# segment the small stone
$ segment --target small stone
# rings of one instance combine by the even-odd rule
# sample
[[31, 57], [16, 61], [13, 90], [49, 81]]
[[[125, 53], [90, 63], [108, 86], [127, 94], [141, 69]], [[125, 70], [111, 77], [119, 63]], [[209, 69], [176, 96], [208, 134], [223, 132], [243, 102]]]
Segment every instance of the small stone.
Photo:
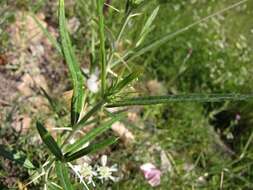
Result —
[[17, 87], [20, 92], [24, 95], [26, 96], [30, 96], [33, 95], [33, 89], [36, 86], [41, 87], [47, 91], [48, 91], [48, 88], [46, 80], [43, 75], [38, 74], [31, 77], [31, 75], [27, 74], [26, 74], [22, 76], [21, 81], [18, 85]]
[[128, 130], [123, 123], [119, 122], [115, 122], [112, 126], [112, 130], [122, 139], [125, 145], [130, 145], [128, 144], [134, 143], [132, 142], [136, 139], [135, 138], [131, 131]]
[[15, 120], [14, 123], [12, 123], [13, 128], [18, 132], [22, 133], [23, 134], [27, 133], [30, 128], [31, 123], [32, 119], [28, 116], [30, 115], [22, 115], [18, 116]]
[[147, 82], [147, 88], [151, 95], [159, 95], [163, 94], [164, 89], [163, 88], [161, 83], [156, 80], [151, 80]]
[[74, 17], [72, 17], [68, 22], [67, 26], [69, 30], [70, 34], [72, 34], [76, 32], [80, 26], [80, 20], [79, 22], [78, 18]]

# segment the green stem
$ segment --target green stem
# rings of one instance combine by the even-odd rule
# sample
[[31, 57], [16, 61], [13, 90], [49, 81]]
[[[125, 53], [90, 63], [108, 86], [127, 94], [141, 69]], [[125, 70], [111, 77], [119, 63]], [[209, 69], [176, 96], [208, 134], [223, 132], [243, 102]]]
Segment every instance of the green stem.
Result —
[[166, 104], [168, 104], [166, 103], [177, 102], [214, 102], [229, 101], [227, 100], [234, 101], [244, 101], [249, 99], [253, 99], [253, 94], [184, 94], [182, 95], [177, 95], [157, 96], [148, 96], [138, 97], [128, 98], [124, 98], [120, 100], [117, 100], [106, 105], [106, 107], [121, 107], [125, 106], [144, 105]]
[[102, 97], [104, 97], [106, 86], [106, 58], [105, 43], [104, 26], [104, 19], [103, 10], [104, 0], [97, 0], [97, 11], [99, 19], [99, 29], [100, 47], [100, 59], [101, 77], [101, 93]]

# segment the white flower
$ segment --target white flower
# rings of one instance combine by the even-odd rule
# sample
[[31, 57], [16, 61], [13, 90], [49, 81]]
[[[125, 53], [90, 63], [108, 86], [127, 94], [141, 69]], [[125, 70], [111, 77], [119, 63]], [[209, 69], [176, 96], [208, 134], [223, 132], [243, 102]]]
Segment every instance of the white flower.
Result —
[[73, 168], [72, 168], [77, 175], [80, 179], [80, 181], [86, 180], [89, 185], [91, 182], [94, 187], [95, 185], [95, 184], [93, 180], [93, 177], [98, 175], [97, 174], [93, 169], [92, 166], [87, 163], [83, 163], [82, 165], [74, 165]]
[[74, 144], [76, 140], [77, 139], [71, 138], [69, 141], [70, 144]]
[[97, 93], [99, 89], [98, 84], [98, 78], [95, 74], [91, 74], [90, 78], [87, 80], [87, 86], [90, 91], [94, 93]]
[[73, 169], [76, 174], [77, 172], [80, 173], [81, 169], [81, 165], [75, 165], [71, 168]]
[[69, 167], [74, 171], [75, 175], [79, 178], [81, 184], [82, 183], [85, 187], [87, 189], [89, 189], [85, 182], [84, 182], [83, 178], [79, 172], [81, 171], [81, 166], [80, 165], [76, 165], [74, 166], [70, 163], [68, 163]]
[[75, 33], [78, 29], [80, 26], [80, 20], [79, 22], [78, 18], [74, 17], [70, 19], [67, 24], [69, 24], [67, 26], [71, 34]]
[[88, 184], [92, 183], [94, 187], [95, 185], [95, 184], [93, 180], [93, 177], [98, 175], [97, 174], [93, 169], [92, 166], [88, 165], [90, 164], [84, 163], [81, 168], [81, 171], [80, 172], [83, 177], [88, 181]]
[[93, 73], [90, 73], [90, 70], [87, 68], [82, 68], [83, 74], [84, 72], [87, 77], [88, 75], [88, 80], [86, 82], [87, 88], [93, 93], [97, 93], [99, 89], [99, 69], [96, 67]]
[[119, 180], [115, 177], [111, 175], [113, 174], [111, 173], [116, 172], [118, 171], [117, 166], [116, 164], [110, 167], [106, 166], [107, 164], [107, 156], [105, 155], [104, 154], [101, 158], [101, 167], [100, 165], [97, 169], [98, 174], [99, 174], [98, 178], [101, 179], [102, 183], [105, 180], [109, 180], [109, 179], [115, 182], [115, 181]]

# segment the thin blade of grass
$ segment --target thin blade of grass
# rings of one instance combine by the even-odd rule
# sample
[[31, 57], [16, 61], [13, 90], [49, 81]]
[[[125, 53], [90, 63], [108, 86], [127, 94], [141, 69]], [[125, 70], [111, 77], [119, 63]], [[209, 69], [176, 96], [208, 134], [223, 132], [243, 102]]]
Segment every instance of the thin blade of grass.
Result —
[[71, 121], [72, 125], [76, 123], [79, 119], [80, 114], [83, 108], [84, 100], [84, 92], [83, 88], [84, 82], [84, 76], [83, 76], [80, 68], [75, 55], [73, 47], [72, 47], [70, 38], [68, 32], [66, 28], [65, 9], [64, 4], [64, 0], [59, 0], [59, 13], [60, 33], [61, 41], [63, 53], [70, 72], [73, 86], [73, 92], [71, 108]]
[[103, 149], [117, 142], [118, 138], [112, 137], [112, 138], [105, 140], [102, 141], [95, 144], [89, 145], [88, 147], [84, 148], [79, 151], [76, 152], [68, 156], [69, 153], [66, 154], [65, 160], [68, 162], [70, 162], [82, 157], [88, 154], [91, 154]]
[[49, 190], [62, 190], [62, 188], [57, 184], [52, 182], [48, 182], [50, 183], [47, 183], [48, 187]]
[[99, 19], [99, 30], [100, 48], [99, 59], [100, 59], [101, 77], [101, 91], [102, 97], [104, 96], [106, 87], [106, 59], [105, 42], [105, 38], [104, 27], [105, 29], [104, 22], [103, 8], [104, 6], [104, 0], [97, 0], [97, 12]]
[[55, 165], [56, 167], [56, 172], [59, 179], [61, 183], [61, 185], [64, 190], [74, 190], [74, 188], [71, 183], [70, 180], [70, 178], [68, 174], [68, 170], [65, 165], [65, 164], [58, 161], [57, 160]]
[[144, 40], [147, 35], [151, 30], [152, 29], [150, 29], [158, 13], [160, 7], [158, 6], [151, 14], [147, 20], [140, 34], [140, 38], [136, 44], [136, 47], [140, 45]]
[[105, 107], [120, 107], [124, 106], [143, 105], [166, 104], [168, 103], [175, 102], [214, 102], [229, 101], [227, 100], [234, 101], [242, 101], [250, 99], [253, 99], [253, 94], [205, 94], [188, 94], [184, 95], [178, 95], [158, 96], [138, 97], [121, 99], [121, 100], [110, 103]]
[[12, 151], [7, 150], [7, 147], [4, 145], [0, 145], [0, 156], [1, 156], [14, 162], [21, 165], [22, 166], [28, 169], [35, 169], [35, 167], [32, 163], [26, 156], [21, 154], [22, 153], [14, 150]]
[[117, 121], [118, 121], [124, 117], [121, 115], [117, 115], [119, 116], [114, 117], [100, 126], [92, 129], [89, 133], [86, 134], [81, 138], [73, 144], [68, 147], [67, 148], [67, 152], [72, 152], [77, 151], [81, 148], [88, 142], [93, 140], [98, 136], [102, 134], [108, 130], [110, 129], [111, 125]]
[[60, 160], [64, 159], [63, 158], [63, 155], [61, 151], [61, 150], [58, 145], [54, 139], [44, 126], [39, 122], [38, 121], [36, 126], [39, 133], [41, 137], [41, 138], [51, 152], [52, 153]]
[[239, 158], [242, 159], [246, 154], [249, 147], [253, 140], [253, 132], [252, 132], [249, 137], [245, 145], [241, 154]]
[[35, 13], [31, 13], [31, 16], [37, 25], [48, 39], [50, 42], [56, 49], [61, 56], [63, 56], [62, 50], [60, 45], [57, 41], [50, 33], [40, 22], [36, 17], [37, 16], [33, 14]]

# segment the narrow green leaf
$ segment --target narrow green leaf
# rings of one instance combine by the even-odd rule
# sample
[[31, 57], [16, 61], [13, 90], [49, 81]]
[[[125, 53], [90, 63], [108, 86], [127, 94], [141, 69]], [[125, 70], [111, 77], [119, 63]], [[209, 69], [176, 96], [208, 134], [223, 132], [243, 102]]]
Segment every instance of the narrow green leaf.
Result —
[[73, 92], [71, 108], [71, 121], [72, 125], [76, 123], [79, 119], [80, 114], [83, 108], [84, 100], [84, 91], [83, 87], [84, 83], [84, 76], [83, 76], [80, 68], [75, 55], [73, 47], [72, 47], [70, 38], [68, 32], [66, 28], [65, 9], [64, 4], [64, 0], [59, 0], [59, 19], [60, 31], [61, 43], [63, 51], [64, 56], [66, 61], [71, 75], [73, 86]]
[[58, 145], [54, 139], [44, 126], [39, 122], [38, 121], [36, 126], [39, 133], [43, 141], [47, 146], [50, 151], [60, 160], [64, 159], [63, 158], [63, 155], [61, 151], [61, 150]]
[[40, 22], [37, 18], [36, 15], [35, 16], [32, 12], [31, 15], [31, 16], [37, 25], [42, 31], [46, 37], [47, 37], [51, 44], [55, 47], [59, 54], [63, 56], [63, 55], [60, 44], [57, 41], [50, 33]]
[[115, 143], [116, 141], [117, 143], [118, 138], [112, 137], [114, 138], [112, 138], [105, 140], [102, 141], [95, 144], [89, 145], [89, 146], [78, 151], [70, 155], [69, 154], [68, 152], [65, 156], [65, 160], [68, 162], [70, 162], [77, 159], [82, 157], [88, 154], [90, 154], [94, 153], [111, 145]]
[[4, 145], [0, 145], [0, 156], [4, 157], [5, 158], [15, 162], [15, 163], [19, 164], [24, 167], [28, 169], [35, 169], [35, 167], [32, 163], [25, 155], [20, 152], [14, 150], [10, 151], [6, 149], [8, 148]]
[[155, 9], [154, 10], [147, 20], [140, 34], [140, 38], [136, 44], [136, 47], [140, 45], [144, 40], [147, 35], [151, 30], [152, 26], [151, 28], [153, 22], [155, 19], [157, 15], [159, 10], [159, 6]]
[[60, 180], [62, 187], [65, 190], [74, 190], [74, 188], [71, 183], [70, 180], [70, 178], [68, 174], [68, 170], [65, 165], [65, 164], [58, 161], [56, 161], [56, 171], [57, 175]]
[[105, 44], [105, 40], [104, 27], [105, 29], [104, 22], [103, 8], [104, 6], [104, 0], [97, 0], [97, 12], [99, 19], [99, 30], [100, 48], [100, 52], [99, 56], [100, 60], [101, 76], [101, 93], [103, 97], [105, 92], [106, 86], [106, 57]]
[[230, 100], [231, 101], [242, 101], [250, 99], [253, 99], [253, 94], [225, 94], [197, 94], [191, 94], [187, 95], [177, 95], [159, 96], [141, 97], [127, 98], [116, 101], [108, 104], [106, 107], [120, 107], [124, 106], [143, 105], [164, 104], [172, 102], [218, 102]]
[[117, 121], [123, 118], [122, 114], [111, 119], [100, 126], [92, 129], [89, 133], [86, 134], [80, 139], [73, 144], [68, 147], [67, 148], [67, 152], [72, 152], [77, 151], [88, 142], [91, 141], [108, 130], [109, 128], [110, 130], [111, 125]]

